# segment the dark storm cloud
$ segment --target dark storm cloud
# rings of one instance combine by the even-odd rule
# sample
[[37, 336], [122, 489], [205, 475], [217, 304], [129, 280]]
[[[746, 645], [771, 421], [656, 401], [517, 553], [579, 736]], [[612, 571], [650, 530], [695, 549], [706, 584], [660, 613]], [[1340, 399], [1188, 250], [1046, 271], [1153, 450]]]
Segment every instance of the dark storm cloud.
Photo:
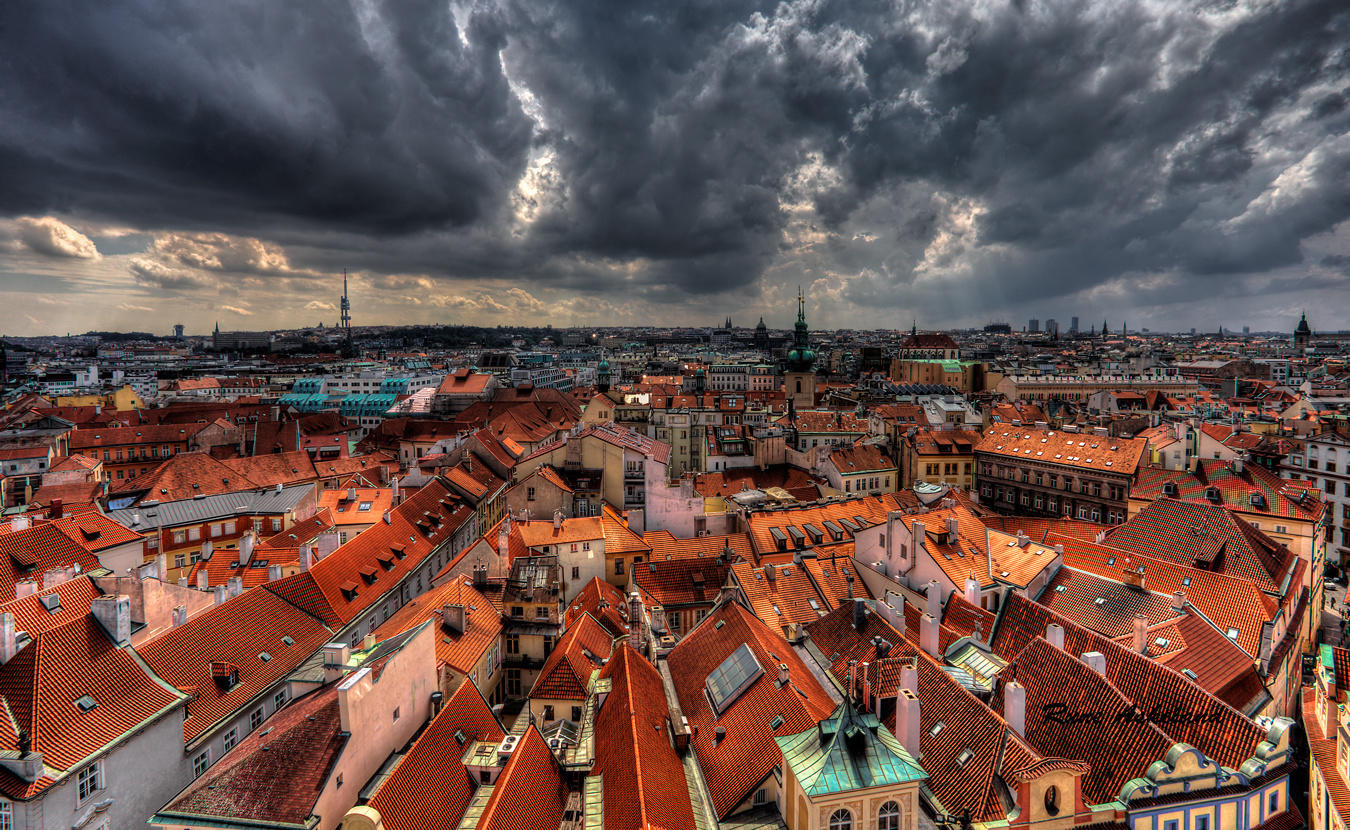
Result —
[[[594, 295], [619, 291], [665, 303], [752, 289], [766, 272], [785, 281], [831, 272], [853, 281], [838, 295], [868, 310], [902, 307], [950, 315], [1119, 287], [1203, 298], [1234, 280], [1304, 263], [1304, 243], [1350, 218], [1350, 11], [1341, 0], [1302, 0], [1262, 5], [1127, 2], [954, 2], [667, 0], [475, 3], [457, 19], [448, 3], [280, 4], [133, 4], [88, 8], [54, 2], [0, 6], [0, 210], [10, 215], [63, 212], [154, 230], [224, 231], [281, 244], [297, 270], [415, 274], [454, 283], [522, 278], [563, 291]], [[141, 283], [188, 291], [209, 277], [162, 256], [132, 265]], [[1256, 279], [1242, 291], [1287, 290], [1287, 281]], [[532, 203], [529, 222], [516, 215], [521, 197]]]

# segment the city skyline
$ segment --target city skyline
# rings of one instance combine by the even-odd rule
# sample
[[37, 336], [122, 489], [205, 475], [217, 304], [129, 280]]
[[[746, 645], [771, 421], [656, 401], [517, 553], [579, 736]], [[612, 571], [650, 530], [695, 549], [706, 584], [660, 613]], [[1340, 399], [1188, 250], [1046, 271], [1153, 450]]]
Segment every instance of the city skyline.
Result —
[[337, 320], [336, 280], [349, 268], [355, 323], [698, 323], [732, 307], [786, 327], [797, 284], [816, 299], [816, 326], [959, 328], [1049, 314], [1132, 319], [1157, 330], [1206, 329], [1212, 320], [1284, 331], [1309, 307], [1328, 320], [1349, 316], [1350, 219], [1346, 41], [1350, 12], [1334, 1], [1257, 4], [945, 4], [888, 11], [846, 3], [719, 4], [694, 15], [669, 5], [631, 6], [618, 18], [578, 5], [550, 8], [506, 0], [476, 5], [223, 9], [207, 4], [156, 12], [121, 3], [88, 16], [65, 15], [57, 3], [7, 9], [0, 37], [12, 66], [0, 82], [8, 122], [0, 131], [0, 169], [9, 185], [0, 206], [0, 330], [19, 335], [94, 329], [144, 329], [146, 318], [183, 321], [190, 329], [291, 327]]

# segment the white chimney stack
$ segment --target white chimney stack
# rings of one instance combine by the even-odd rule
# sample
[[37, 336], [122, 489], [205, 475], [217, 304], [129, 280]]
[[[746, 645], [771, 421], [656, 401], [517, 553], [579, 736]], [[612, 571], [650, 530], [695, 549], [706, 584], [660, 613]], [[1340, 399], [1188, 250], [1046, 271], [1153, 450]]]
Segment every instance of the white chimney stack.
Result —
[[252, 531], [246, 533], [240, 538], [239, 547], [239, 561], [241, 565], [246, 565], [252, 561], [256, 542], [256, 538]]
[[196, 586], [198, 590], [204, 591], [209, 590], [209, 576], [208, 571], [204, 568], [202, 568], [197, 571], [196, 578]]
[[972, 576], [968, 576], [965, 582], [965, 588], [964, 597], [966, 601], [973, 605], [980, 606], [980, 586], [977, 580]]
[[921, 705], [919, 697], [910, 689], [901, 689], [897, 695], [896, 722], [896, 731], [903, 747], [916, 760], [921, 759]]
[[1064, 650], [1065, 635], [1065, 631], [1063, 627], [1055, 623], [1051, 623], [1047, 625], [1045, 639], [1053, 646], [1060, 650]]
[[1103, 677], [1106, 675], [1106, 667], [1105, 656], [1099, 652], [1087, 652], [1082, 654], [1081, 658], [1083, 663]]
[[1004, 719], [1019, 736], [1025, 737], [1025, 720], [1026, 690], [1015, 679], [1004, 685]]
[[17, 644], [14, 618], [12, 613], [3, 611], [0, 615], [0, 665], [8, 662], [17, 654]]
[[234, 576], [236, 577], [230, 577], [227, 584], [228, 588], [228, 593], [231, 598], [239, 596], [243, 592], [242, 577]]
[[1171, 605], [1172, 610], [1179, 613], [1184, 611], [1186, 604], [1186, 592], [1179, 590], [1174, 592]]
[[939, 646], [939, 631], [940, 625], [937, 618], [931, 614], [925, 614], [922, 618], [920, 624], [920, 636], [922, 649], [930, 655], [936, 658], [941, 657]]
[[926, 585], [927, 613], [936, 618], [941, 618], [941, 591], [938, 582], [934, 579]]

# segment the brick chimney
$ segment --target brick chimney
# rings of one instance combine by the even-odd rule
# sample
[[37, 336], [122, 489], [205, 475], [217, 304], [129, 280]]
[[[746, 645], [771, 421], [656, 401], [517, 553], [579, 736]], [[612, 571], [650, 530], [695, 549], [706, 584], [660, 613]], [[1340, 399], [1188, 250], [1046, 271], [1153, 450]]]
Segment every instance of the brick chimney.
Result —
[[1106, 665], [1105, 656], [1100, 652], [1086, 652], [1081, 655], [1082, 662], [1103, 677], [1106, 675]]
[[445, 604], [442, 609], [442, 622], [444, 626], [454, 633], [458, 634], [464, 632], [466, 625], [465, 605], [461, 604]]
[[1148, 622], [1146, 617], [1141, 614], [1136, 614], [1133, 621], [1133, 642], [1134, 650], [1141, 654], [1147, 654], [1147, 634]]
[[104, 595], [91, 600], [90, 609], [92, 614], [116, 646], [124, 646], [130, 643], [131, 622], [130, 598], [125, 595]]

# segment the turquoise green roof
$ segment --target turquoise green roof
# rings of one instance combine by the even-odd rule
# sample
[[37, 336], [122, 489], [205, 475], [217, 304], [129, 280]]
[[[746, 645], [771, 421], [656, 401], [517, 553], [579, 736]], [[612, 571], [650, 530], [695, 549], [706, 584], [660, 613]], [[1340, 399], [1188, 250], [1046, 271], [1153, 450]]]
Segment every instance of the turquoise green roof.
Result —
[[857, 713], [845, 702], [814, 728], [798, 734], [775, 738], [783, 755], [785, 765], [789, 767], [807, 795], [812, 797], [926, 779], [927, 775], [918, 763], [872, 713]]

